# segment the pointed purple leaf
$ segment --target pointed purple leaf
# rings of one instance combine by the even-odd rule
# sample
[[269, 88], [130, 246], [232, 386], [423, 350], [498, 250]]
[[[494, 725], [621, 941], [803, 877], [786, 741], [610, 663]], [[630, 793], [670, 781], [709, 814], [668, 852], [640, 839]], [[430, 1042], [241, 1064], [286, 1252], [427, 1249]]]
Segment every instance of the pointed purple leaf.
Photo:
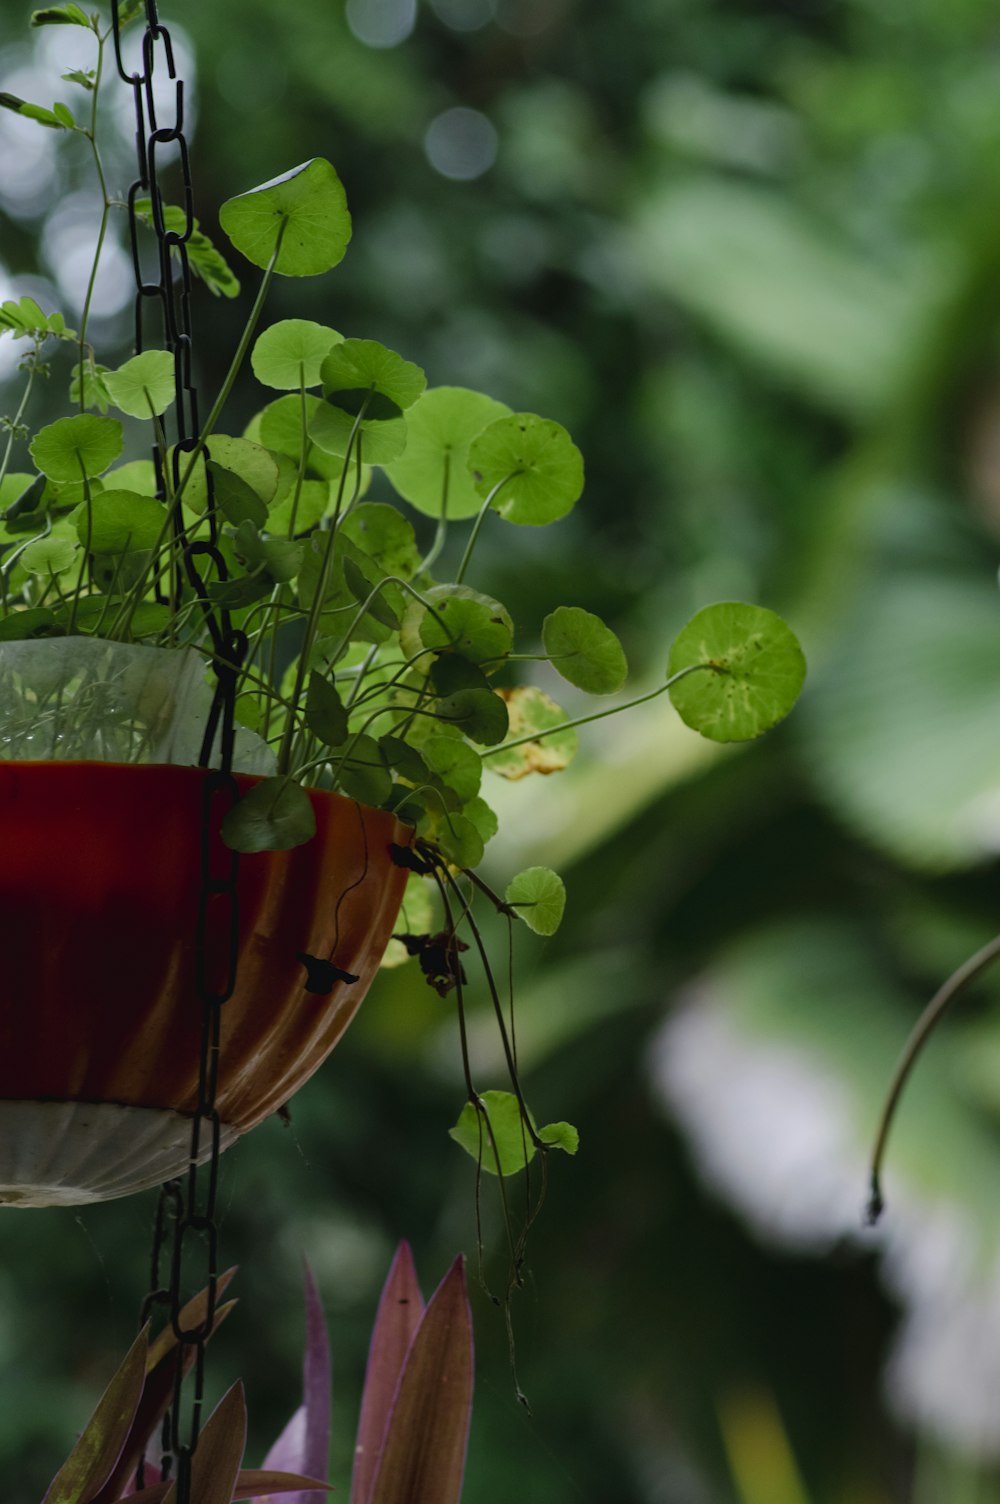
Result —
[[[304, 1452], [297, 1470], [312, 1477], [326, 1480], [328, 1476], [332, 1395], [329, 1339], [320, 1295], [308, 1263], [304, 1262], [306, 1309], [306, 1342], [303, 1366], [303, 1397], [306, 1416]], [[294, 1500], [290, 1504], [323, 1504], [323, 1495], [311, 1491]]]
[[[145, 1383], [129, 1434], [116, 1464], [102, 1488], [94, 1494], [91, 1504], [114, 1504], [123, 1494], [125, 1482], [132, 1476], [152, 1437], [158, 1429], [175, 1391], [178, 1356], [178, 1341], [172, 1324], [168, 1324], [150, 1344], [147, 1357]], [[202, 1290], [183, 1307], [178, 1318], [181, 1329], [189, 1332], [207, 1319], [208, 1290]], [[216, 1306], [212, 1330], [213, 1336], [237, 1302], [231, 1301]], [[220, 1298], [238, 1271], [234, 1265], [218, 1277], [215, 1294]], [[183, 1371], [187, 1373], [195, 1361], [196, 1351], [193, 1344], [189, 1344], [179, 1353]]]
[[143, 1328], [105, 1391], [70, 1455], [49, 1486], [42, 1504], [77, 1504], [94, 1498], [114, 1469], [127, 1439], [140, 1401], [146, 1372], [148, 1329]]
[[464, 1260], [459, 1256], [430, 1301], [406, 1357], [368, 1504], [458, 1504], [461, 1493], [471, 1412], [473, 1381], [473, 1351], [471, 1318], [464, 1278]]
[[[331, 1404], [332, 1400], [329, 1340], [320, 1296], [308, 1263], [304, 1263], [306, 1319], [306, 1337], [303, 1366], [303, 1405], [294, 1413], [265, 1459], [264, 1468], [296, 1471], [312, 1478], [326, 1479], [328, 1474]], [[287, 1504], [321, 1504], [323, 1495], [310, 1490], [294, 1497]]]
[[393, 1401], [406, 1357], [425, 1310], [409, 1244], [404, 1241], [398, 1247], [383, 1289], [372, 1334], [356, 1440], [350, 1504], [368, 1504]]
[[[227, 1392], [202, 1428], [191, 1462], [190, 1504], [231, 1504], [246, 1442], [247, 1414], [243, 1385], [239, 1380]], [[177, 1494], [174, 1480], [165, 1496], [165, 1504], [176, 1504]]]
[[[251, 1500], [262, 1501], [278, 1494], [287, 1495], [293, 1491], [301, 1491], [304, 1485], [308, 1485], [311, 1492], [322, 1485], [320, 1480], [296, 1474], [261, 1469], [257, 1470], [240, 1470], [234, 1484], [232, 1497], [234, 1501]], [[136, 1493], [126, 1496], [131, 1504], [164, 1504], [174, 1483], [157, 1483]], [[323, 1493], [332, 1491], [332, 1485], [322, 1484]]]

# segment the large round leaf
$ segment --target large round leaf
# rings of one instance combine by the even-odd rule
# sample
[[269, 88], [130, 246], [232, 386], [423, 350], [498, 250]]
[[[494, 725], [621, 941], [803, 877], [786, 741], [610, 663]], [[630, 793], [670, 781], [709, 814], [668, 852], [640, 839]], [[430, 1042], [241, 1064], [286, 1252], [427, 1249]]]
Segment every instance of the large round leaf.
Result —
[[297, 390], [302, 386], [307, 388], [320, 384], [320, 367], [332, 347], [343, 339], [342, 335], [327, 326], [309, 320], [287, 319], [268, 327], [258, 337], [251, 355], [251, 365], [255, 375], [262, 384], [283, 391]]
[[175, 371], [174, 358], [169, 352], [161, 350], [149, 350], [134, 356], [113, 372], [107, 372], [102, 379], [114, 405], [130, 416], [148, 419], [154, 414], [158, 416], [164, 413], [175, 397]]
[[508, 884], [505, 894], [505, 901], [516, 909], [518, 916], [536, 933], [546, 936], [554, 934], [559, 927], [564, 913], [566, 898], [565, 886], [561, 877], [551, 869], [543, 866], [534, 866], [521, 871]]
[[495, 510], [509, 522], [528, 525], [546, 525], [569, 513], [583, 490], [584, 473], [582, 456], [561, 424], [521, 412], [494, 422], [470, 446], [468, 460], [476, 491], [484, 499], [499, 487], [492, 504]]
[[798, 640], [784, 621], [772, 611], [747, 603], [725, 602], [704, 608], [680, 631], [671, 648], [668, 670], [671, 676], [694, 665], [704, 665], [703, 671], [688, 673], [669, 689], [671, 700], [684, 722], [711, 740], [722, 742], [748, 740], [760, 735], [784, 718], [795, 703], [805, 678], [805, 661]]
[[617, 637], [598, 616], [576, 607], [559, 607], [544, 619], [542, 631], [544, 648], [553, 666], [568, 682], [592, 694], [609, 694], [617, 692], [625, 682], [628, 671], [625, 653]]
[[[368, 394], [386, 399], [390, 409], [384, 416], [393, 417], [398, 415], [397, 411], [410, 407], [425, 389], [426, 377], [422, 369], [376, 341], [361, 339], [347, 339], [334, 347], [322, 364], [321, 374], [324, 392], [340, 407], [345, 404], [337, 399], [347, 393], [355, 394], [359, 401], [351, 403], [349, 410], [354, 413]], [[375, 404], [370, 402], [369, 415], [373, 417], [383, 416]]]
[[[364, 462], [382, 464], [398, 457], [405, 449], [407, 441], [407, 423], [402, 417], [387, 420], [361, 419], [352, 451], [352, 462], [359, 450]], [[318, 448], [328, 454], [344, 457], [357, 420], [349, 412], [323, 401], [309, 421], [308, 436]]]
[[91, 478], [98, 476], [109, 467], [121, 452], [123, 440], [122, 426], [117, 420], [95, 415], [82, 415], [58, 420], [39, 431], [29, 449], [37, 468], [52, 480], [78, 482], [84, 476]]
[[408, 411], [406, 453], [386, 466], [386, 472], [396, 491], [416, 509], [435, 518], [444, 514], [450, 519], [459, 520], [475, 515], [483, 504], [467, 466], [469, 446], [488, 424], [511, 413], [509, 407], [481, 393], [457, 387], [437, 387], [424, 392]]
[[319, 275], [341, 262], [351, 235], [351, 222], [344, 189], [332, 165], [323, 158], [314, 158], [284, 174], [225, 202], [218, 213], [221, 226], [233, 244], [251, 263], [267, 268], [281, 237], [275, 271], [288, 276]]
[[89, 509], [83, 508], [75, 521], [78, 539], [91, 553], [115, 555], [154, 548], [162, 537], [167, 515], [164, 505], [151, 497], [119, 489], [98, 493], [92, 499]]

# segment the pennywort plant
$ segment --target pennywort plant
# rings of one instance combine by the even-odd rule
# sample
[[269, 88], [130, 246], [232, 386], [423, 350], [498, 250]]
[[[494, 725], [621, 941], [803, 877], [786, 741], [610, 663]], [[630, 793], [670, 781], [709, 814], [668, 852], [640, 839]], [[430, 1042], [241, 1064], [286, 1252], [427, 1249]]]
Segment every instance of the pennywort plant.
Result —
[[[49, 640], [56, 655], [81, 637], [213, 656], [203, 606], [227, 609], [249, 644], [238, 670], [236, 717], [264, 753], [267, 771], [225, 820], [224, 839], [243, 853], [284, 848], [309, 840], [315, 827], [309, 785], [391, 811], [415, 833], [399, 859], [413, 869], [396, 954], [414, 956], [439, 992], [462, 991], [462, 950], [483, 950], [471, 903], [482, 892], [506, 915], [550, 935], [563, 914], [564, 888], [557, 874], [538, 866], [516, 876], [501, 897], [475, 871], [497, 826], [483, 776], [514, 780], [557, 772], [574, 757], [579, 727], [665, 693], [689, 727], [721, 743], [756, 737], [783, 719], [805, 677], [802, 654], [792, 631], [771, 610], [731, 601], [701, 609], [671, 646], [664, 682], [622, 705], [628, 669], [619, 638], [598, 616], [572, 602], [551, 607], [538, 642], [527, 640], [505, 605], [476, 587], [477, 551], [486, 534], [497, 548], [507, 527], [555, 527], [577, 505], [584, 488], [584, 458], [559, 422], [512, 410], [495, 396], [453, 386], [430, 387], [419, 366], [364, 335], [295, 317], [264, 326], [263, 312], [273, 279], [324, 275], [341, 262], [353, 228], [344, 188], [332, 164], [318, 157], [222, 203], [220, 227], [257, 278], [252, 307], [192, 449], [176, 455], [170, 441], [176, 370], [170, 351], [145, 349], [112, 370], [101, 362], [89, 336], [92, 296], [110, 215], [123, 208], [106, 177], [99, 144], [99, 105], [110, 27], [69, 3], [35, 12], [32, 24], [83, 27], [94, 36], [95, 66], [62, 75], [73, 101], [43, 106], [0, 93], [0, 104], [49, 129], [80, 137], [93, 162], [102, 208], [79, 330], [26, 296], [0, 307], [0, 332], [26, 344], [20, 393], [0, 453], [0, 643]], [[564, 1124], [537, 1131], [516, 1088], [516, 1123], [508, 1100], [486, 1103], [469, 1084], [473, 1118], [459, 1123], [455, 1136], [503, 1177], [545, 1145], [572, 1146]], [[67, 345], [73, 361], [66, 414], [34, 431], [29, 418], [35, 389], [56, 347]], [[234, 297], [238, 278], [195, 220], [187, 244], [189, 265], [211, 295]], [[598, 704], [572, 717], [528, 676], [539, 661]], [[215, 535], [224, 570], [209, 565], [200, 596], [183, 569], [183, 549]], [[257, 384], [259, 409], [241, 433], [226, 432], [223, 414], [238, 382]], [[21, 685], [32, 714], [69, 713], [66, 696], [34, 678]], [[184, 233], [188, 217], [176, 204], [138, 203], [138, 217]], [[123, 460], [127, 429], [131, 452], [141, 432], [157, 458]], [[118, 9], [121, 23], [142, 9], [132, 0]], [[460, 559], [450, 578], [439, 573], [442, 558]], [[157, 745], [140, 725], [137, 747]]]

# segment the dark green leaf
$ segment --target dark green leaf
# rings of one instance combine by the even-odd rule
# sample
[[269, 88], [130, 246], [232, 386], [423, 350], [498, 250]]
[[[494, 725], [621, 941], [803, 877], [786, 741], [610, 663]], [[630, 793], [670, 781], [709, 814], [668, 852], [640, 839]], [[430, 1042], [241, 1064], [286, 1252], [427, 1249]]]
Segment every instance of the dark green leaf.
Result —
[[311, 840], [316, 828], [315, 815], [311, 801], [303, 788], [286, 774], [264, 779], [251, 787], [226, 815], [222, 823], [222, 838], [228, 846], [240, 852], [250, 853], [268, 850], [287, 850]]
[[258, 528], [263, 528], [269, 519], [267, 507], [250, 485], [241, 476], [214, 460], [208, 459], [207, 466], [213, 482], [213, 495], [216, 503], [228, 521], [236, 527], [246, 520]]
[[53, 625], [55, 619], [52, 611], [42, 608], [33, 607], [22, 610], [16, 610], [7, 616], [0, 619], [0, 641], [24, 640], [43, 633]]
[[155, 548], [163, 535], [167, 514], [163, 504], [150, 497], [124, 490], [109, 490], [95, 494], [88, 507], [84, 507], [76, 518], [75, 525], [80, 542], [90, 553], [115, 555]]
[[350, 756], [339, 771], [340, 785], [344, 793], [364, 804], [378, 806], [388, 797], [392, 788], [392, 778], [384, 755], [376, 740], [366, 735], [361, 735], [354, 739]]
[[567, 681], [591, 694], [612, 694], [621, 689], [626, 680], [628, 671], [625, 653], [617, 637], [598, 616], [577, 607], [559, 607], [544, 619], [542, 631], [544, 648], [553, 666]]
[[0, 92], [0, 107], [6, 108], [27, 118], [33, 119], [39, 123], [50, 128], [65, 129], [65, 124], [52, 110], [42, 106], [22, 100], [18, 96], [5, 92]]
[[310, 676], [305, 708], [305, 719], [308, 727], [326, 746], [339, 747], [346, 741], [348, 734], [348, 716], [336, 687], [315, 670]]
[[343, 558], [343, 569], [345, 582], [355, 599], [362, 604], [367, 603], [367, 611], [379, 622], [393, 631], [397, 631], [400, 624], [399, 620], [380, 593], [373, 593], [373, 586], [366, 577], [359, 564], [349, 556]]
[[394, 769], [399, 776], [414, 786], [423, 785], [430, 777], [428, 765], [416, 749], [403, 739], [387, 733], [379, 738], [379, 745], [390, 767]]
[[66, 24], [82, 26], [93, 31], [92, 23], [81, 7], [73, 2], [62, 6], [44, 8], [33, 12], [30, 19], [31, 26], [38, 27], [49, 25]]
[[512, 633], [508, 614], [494, 603], [455, 594], [449, 594], [436, 597], [433, 611], [426, 611], [420, 622], [420, 637], [424, 647], [457, 655], [474, 664], [498, 668], [512, 649]]

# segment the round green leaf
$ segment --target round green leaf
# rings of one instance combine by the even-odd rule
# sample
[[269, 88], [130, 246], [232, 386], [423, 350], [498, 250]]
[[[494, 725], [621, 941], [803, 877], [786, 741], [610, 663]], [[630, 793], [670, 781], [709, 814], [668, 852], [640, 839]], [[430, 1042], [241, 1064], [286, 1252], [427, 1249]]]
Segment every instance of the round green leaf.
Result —
[[[208, 457], [244, 482], [266, 506], [277, 494], [280, 477], [277, 462], [265, 447], [242, 438], [221, 434], [214, 434], [207, 441]], [[207, 505], [207, 491], [204, 456], [198, 456], [183, 494], [184, 504], [194, 511], [204, 511]], [[181, 476], [185, 474], [187, 463], [186, 457], [181, 458]], [[173, 451], [169, 457], [172, 463]]]
[[310, 675], [304, 715], [307, 726], [325, 745], [332, 747], [342, 746], [348, 735], [348, 716], [335, 685], [314, 670]]
[[[414, 403], [426, 387], [426, 375], [420, 368], [376, 341], [357, 339], [346, 339], [329, 352], [322, 364], [322, 379], [324, 395], [331, 396], [337, 405], [337, 395], [346, 392], [378, 394], [388, 400], [394, 410], [386, 416], [396, 416], [395, 409], [406, 409]], [[358, 407], [352, 404], [351, 413], [356, 412]], [[370, 417], [378, 416], [377, 411], [372, 411]]]
[[576, 607], [559, 607], [544, 619], [542, 633], [545, 652], [560, 675], [574, 685], [592, 694], [609, 694], [617, 692], [624, 684], [628, 671], [625, 653], [618, 638], [598, 616]]
[[219, 211], [219, 223], [233, 244], [251, 263], [266, 269], [281, 238], [275, 271], [292, 277], [321, 274], [341, 262], [351, 235], [351, 221], [343, 186], [330, 162], [316, 157], [284, 174], [225, 202]]
[[[508, 1176], [518, 1173], [533, 1159], [537, 1151], [522, 1115], [521, 1105], [513, 1093], [490, 1090], [479, 1094], [479, 1106], [471, 1101], [466, 1103], [455, 1126], [449, 1130], [449, 1135], [490, 1173]], [[578, 1140], [570, 1124], [550, 1124], [538, 1135], [554, 1147], [564, 1148], [574, 1153]]]
[[[302, 403], [298, 393], [276, 399], [259, 413], [259, 427], [256, 434], [252, 434], [249, 428], [244, 436], [248, 440], [252, 438], [270, 450], [289, 456], [296, 461], [300, 460], [302, 449]], [[322, 406], [322, 399], [313, 394], [307, 394], [305, 400], [306, 420], [308, 424]]]
[[669, 689], [671, 701], [685, 723], [707, 738], [719, 742], [748, 740], [760, 735], [782, 720], [793, 707], [804, 682], [806, 665], [797, 637], [780, 617], [766, 608], [739, 602], [726, 602], [703, 608], [683, 628], [672, 645], [669, 660], [670, 677], [693, 665], [705, 665], [704, 671], [688, 673]]
[[[401, 417], [382, 421], [364, 418], [360, 423], [352, 452], [352, 463], [360, 448], [362, 460], [371, 464], [383, 464], [398, 457], [405, 450], [407, 442], [407, 423]], [[308, 436], [318, 448], [328, 454], [344, 456], [356, 423], [356, 418], [342, 409], [323, 401], [309, 422]]]
[[167, 514], [163, 505], [151, 497], [125, 490], [111, 490], [98, 493], [91, 499], [89, 525], [86, 506], [74, 519], [79, 542], [92, 553], [117, 555], [154, 548], [162, 535]]
[[574, 1125], [564, 1121], [559, 1121], [544, 1126], [538, 1130], [539, 1138], [552, 1147], [558, 1148], [571, 1155], [575, 1155], [579, 1148], [579, 1134]]
[[349, 758], [337, 770], [341, 790], [349, 797], [369, 806], [378, 806], [391, 795], [392, 779], [384, 754], [376, 741], [368, 735], [360, 735], [353, 739]]
[[460, 520], [477, 514], [483, 499], [475, 488], [467, 466], [470, 443], [491, 423], [511, 413], [507, 406], [481, 393], [457, 387], [440, 387], [425, 391], [407, 412], [407, 440], [405, 454], [386, 465], [386, 472], [395, 490], [416, 509], [429, 516]]
[[481, 671], [467, 661], [452, 655], [436, 658], [430, 670], [430, 676], [439, 697], [432, 705], [433, 713], [441, 720], [458, 728], [471, 740], [482, 746], [491, 746], [503, 740], [508, 730], [508, 712], [503, 696], [493, 691]]
[[332, 507], [331, 484], [325, 480], [308, 479], [302, 482], [293, 516], [294, 487], [273, 506], [267, 516], [266, 530], [274, 536], [285, 536], [293, 526], [295, 535], [300, 535], [313, 529]]
[[245, 853], [289, 849], [307, 842], [315, 833], [315, 815], [311, 801], [303, 788], [288, 776], [283, 775], [264, 779], [254, 785], [224, 817], [221, 828], [222, 839], [230, 848]]
[[412, 525], [394, 506], [385, 503], [367, 502], [355, 506], [341, 524], [341, 535], [351, 541], [375, 563], [383, 574], [397, 576], [405, 580], [412, 579], [419, 567], [421, 557]]
[[422, 749], [424, 759], [431, 770], [436, 773], [445, 785], [456, 793], [463, 804], [474, 799], [479, 790], [482, 773], [482, 764], [479, 755], [464, 741], [453, 737], [433, 736], [427, 740]]
[[474, 869], [482, 861], [484, 853], [484, 843], [475, 825], [462, 814], [452, 813], [442, 817], [435, 825], [434, 839], [448, 862], [457, 868]]
[[515, 876], [508, 885], [505, 894], [505, 901], [515, 908], [518, 915], [534, 933], [546, 936], [554, 934], [559, 928], [565, 907], [566, 893], [562, 879], [551, 869], [541, 866], [536, 866], [524, 870]]
[[512, 634], [509, 620], [481, 600], [451, 594], [437, 600], [433, 611], [427, 610], [420, 621], [420, 637], [424, 646], [437, 651], [453, 653], [475, 664], [499, 668], [512, 649]]
[[550, 774], [564, 769], [576, 753], [578, 741], [575, 728], [560, 730], [568, 718], [565, 711], [543, 691], [533, 686], [524, 686], [500, 692], [507, 704], [509, 727], [505, 741], [483, 754], [488, 769], [512, 781], [518, 780], [532, 773]]
[[39, 431], [30, 447], [32, 458], [40, 471], [54, 481], [79, 482], [83, 476], [92, 478], [102, 474], [122, 451], [123, 426], [115, 419], [87, 414], [58, 420]]
[[138, 418], [149, 418], [154, 414], [158, 416], [164, 413], [175, 397], [175, 375], [174, 358], [168, 351], [150, 350], [134, 356], [113, 372], [107, 372], [103, 379], [113, 404], [128, 415]]
[[309, 320], [288, 319], [277, 323], [262, 332], [256, 341], [251, 357], [251, 365], [255, 375], [262, 384], [283, 391], [296, 391], [302, 386], [307, 388], [320, 384], [320, 367], [333, 346], [344, 338], [330, 327]]
[[482, 797], [477, 796], [467, 802], [463, 811], [466, 818], [475, 826], [485, 846], [497, 833], [499, 826], [498, 816]]
[[75, 538], [54, 531], [46, 536], [37, 538], [25, 547], [19, 557], [19, 562], [27, 572], [47, 578], [64, 573], [72, 567], [78, 555], [79, 545]]
[[118, 489], [136, 492], [145, 496], [155, 496], [157, 492], [156, 472], [152, 460], [146, 459], [127, 461], [113, 470], [105, 478], [105, 484]]
[[499, 486], [492, 508], [510, 522], [527, 525], [546, 525], [569, 513], [582, 492], [584, 479], [583, 458], [564, 428], [553, 421], [522, 413], [499, 419], [482, 432], [469, 446], [468, 463], [477, 493], [484, 499]]

